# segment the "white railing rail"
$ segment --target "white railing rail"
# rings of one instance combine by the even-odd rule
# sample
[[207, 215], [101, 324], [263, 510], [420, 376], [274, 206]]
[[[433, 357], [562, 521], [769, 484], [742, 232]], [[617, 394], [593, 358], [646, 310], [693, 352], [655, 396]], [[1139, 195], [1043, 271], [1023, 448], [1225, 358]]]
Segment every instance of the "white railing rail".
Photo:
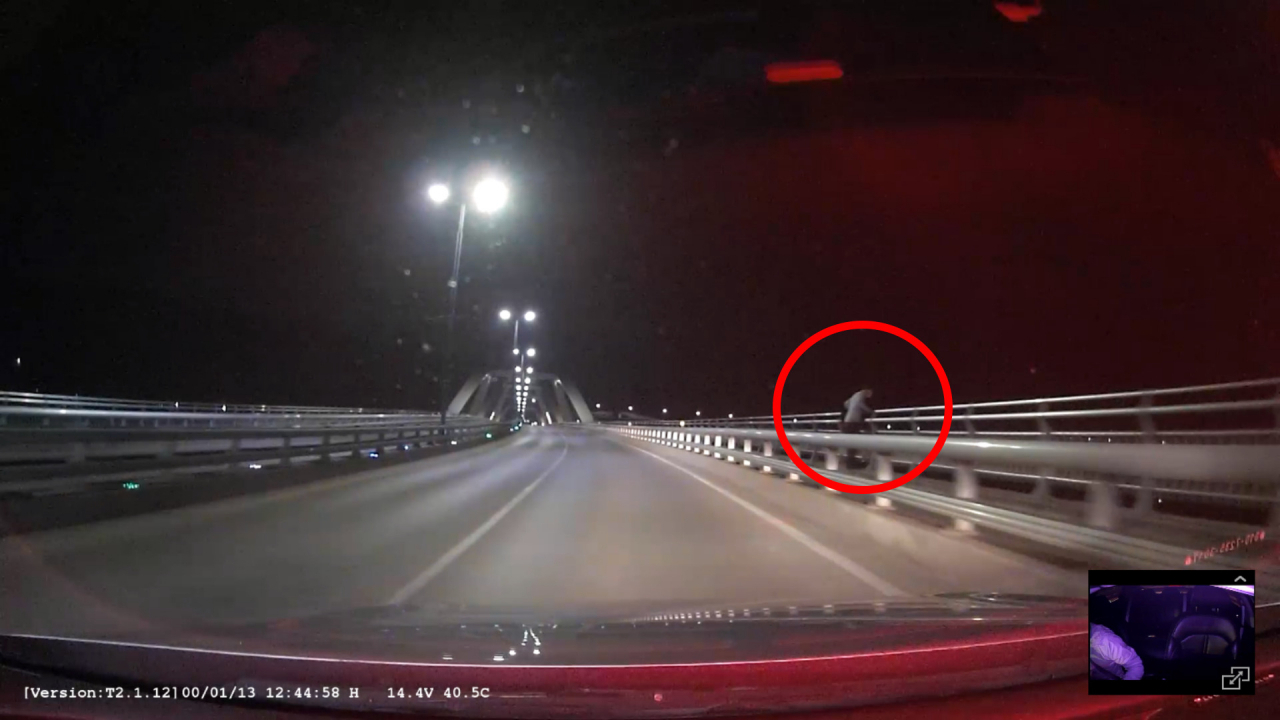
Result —
[[[890, 508], [896, 503], [950, 520], [959, 531], [982, 528], [1031, 540], [1053, 548], [1124, 560], [1137, 566], [1174, 567], [1186, 565], [1208, 540], [1257, 530], [1261, 525], [1280, 530], [1276, 490], [1280, 485], [1280, 446], [1237, 445], [1231, 446], [1084, 444], [1069, 441], [977, 439], [951, 436], [946, 442], [934, 466], [945, 468], [952, 477], [942, 485], [919, 478], [901, 487], [871, 495], [844, 495]], [[894, 435], [855, 435], [799, 430], [787, 433], [788, 441], [810, 466], [839, 483], [865, 486], [894, 479], [927, 455], [937, 438]], [[1138, 488], [1161, 495], [1177, 496], [1178, 489], [1159, 486], [1154, 480], [1235, 489], [1249, 488], [1249, 494], [1237, 497], [1255, 503], [1263, 514], [1258, 523], [1190, 520], [1164, 528], [1175, 540], [1155, 539], [1134, 531], [1137, 521], [1154, 519], [1153, 509], [1123, 507], [1117, 494], [1125, 478], [1138, 479]], [[606, 426], [614, 432], [786, 476], [793, 480], [810, 483], [784, 453], [773, 430], [645, 425], [633, 422]], [[1098, 478], [1083, 482], [1083, 500], [1064, 500], [1051, 493], [1034, 493], [1012, 501], [1000, 491], [982, 487], [983, 474], [1010, 466], [1039, 467], [1043, 470], [1024, 475], [1035, 483], [1063, 473], [1093, 473]], [[846, 453], [851, 450], [868, 459], [867, 471], [851, 472], [846, 465]], [[1249, 567], [1244, 559], [1218, 557], [1197, 566]], [[1280, 588], [1280, 576], [1267, 578], [1272, 587]]]
[[162, 404], [93, 398], [0, 393], [0, 411], [0, 493], [56, 492], [119, 479], [169, 478], [229, 469], [255, 469], [345, 458], [374, 458], [439, 446], [456, 447], [499, 437], [517, 429], [509, 423], [468, 416], [442, 417], [438, 414], [409, 411], [367, 411], [361, 408], [315, 408], [259, 406], [232, 406], [186, 403]]
[[[1280, 443], [1280, 378], [1186, 387], [960, 404], [954, 405], [951, 434], [965, 437], [1050, 438], [1062, 441], [1148, 443]], [[943, 405], [878, 409], [867, 423], [877, 434], [936, 435], [943, 423]], [[652, 422], [655, 426], [764, 428], [774, 426], [771, 416], [704, 418]], [[835, 431], [840, 423], [840, 411], [783, 415], [787, 428]]]

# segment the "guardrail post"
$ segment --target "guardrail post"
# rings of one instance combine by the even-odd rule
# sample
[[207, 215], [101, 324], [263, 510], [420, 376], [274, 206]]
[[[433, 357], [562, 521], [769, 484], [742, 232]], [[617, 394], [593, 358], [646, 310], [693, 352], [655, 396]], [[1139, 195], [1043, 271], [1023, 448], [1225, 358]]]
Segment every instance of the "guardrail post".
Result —
[[751, 453], [753, 450], [753, 441], [749, 438], [743, 440], [743, 451], [746, 453]]
[[1032, 501], [1041, 504], [1047, 503], [1051, 498], [1049, 477], [1054, 473], [1054, 468], [1042, 467], [1039, 470], [1039, 475], [1036, 479], [1031, 495]]
[[[954, 489], [954, 496], [960, 499], [972, 501], [978, 501], [980, 486], [976, 472], [970, 463], [958, 463], [953, 473]], [[953, 528], [957, 531], [963, 533], [972, 533], [975, 529], [973, 524], [970, 520], [959, 518], [953, 518]]]
[[847, 469], [847, 460], [845, 455], [845, 451], [832, 448], [827, 448], [823, 450], [825, 461], [825, 469], [835, 471], [842, 471]]
[[714, 438], [714, 447], [722, 447], [722, 439], [723, 439], [721, 435], [716, 435]]
[[[1158, 434], [1153, 415], [1149, 412], [1153, 405], [1153, 399], [1149, 394], [1145, 394], [1140, 398], [1139, 409], [1139, 422], [1142, 434], [1142, 441], [1146, 444], [1155, 444], [1158, 439]], [[1134, 513], [1140, 516], [1148, 515], [1153, 509], [1153, 499], [1152, 478], [1142, 475], [1139, 479], [1139, 488], [1135, 498]]]
[[736, 438], [731, 436], [727, 438], [727, 449], [731, 450], [736, 449]]
[[910, 418], [912, 434], [919, 434], [920, 432], [919, 424], [917, 419], [919, 411], [918, 408], [912, 408], [912, 412]]
[[967, 406], [964, 416], [964, 422], [967, 435], [972, 436], [977, 435], [972, 421], [973, 410], [972, 406]]
[[[1047, 440], [1052, 436], [1052, 429], [1046, 418], [1042, 416], [1037, 418], [1037, 428], [1042, 438]], [[1045, 402], [1040, 402], [1037, 407], [1039, 413], [1047, 413], [1050, 409], [1049, 403]]]
[[331, 443], [331, 437], [330, 433], [326, 432], [321, 435], [320, 452], [320, 461], [326, 463], [331, 462], [331, 456], [328, 448]]
[[291, 465], [292, 449], [292, 438], [287, 435], [282, 437], [280, 463], [282, 467], [288, 467]]
[[[890, 481], [894, 479], [894, 472], [892, 463], [889, 456], [879, 453], [873, 453], [871, 456], [871, 464], [876, 481], [881, 483]], [[875, 507], [890, 509], [893, 505], [892, 500], [882, 493], [875, 494], [874, 503]]]
[[763, 441], [763, 445], [762, 452], [765, 457], [772, 457], [774, 453], [773, 452], [773, 441]]
[[961, 499], [975, 501], [979, 498], [980, 486], [976, 472], [970, 463], [957, 463], [953, 473], [954, 489], [954, 496]]
[[1088, 485], [1087, 498], [1086, 522], [1089, 526], [1101, 529], [1110, 530], [1116, 528], [1120, 506], [1118, 500], [1118, 489], [1110, 483], [1104, 482], [1093, 482]]

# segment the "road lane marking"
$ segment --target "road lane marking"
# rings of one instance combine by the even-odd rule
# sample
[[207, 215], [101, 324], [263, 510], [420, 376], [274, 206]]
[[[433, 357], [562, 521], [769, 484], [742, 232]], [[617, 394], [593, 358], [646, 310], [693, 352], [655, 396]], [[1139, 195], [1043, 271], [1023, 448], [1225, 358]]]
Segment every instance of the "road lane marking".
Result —
[[883, 594], [894, 596], [906, 595], [906, 593], [865, 568], [826, 546], [793, 526], [751, 503], [724, 489], [696, 473], [645, 449], [622, 443], [632, 449], [645, 454], [686, 474], [762, 519], [777, 529], [842, 569], [847, 573], [875, 588]]
[[558, 436], [563, 445], [561, 454], [544, 472], [487, 520], [433, 563], [420, 574], [394, 594], [390, 600], [389, 604], [400, 604], [421, 590], [485, 535], [554, 471], [567, 455], [568, 444], [562, 436]]

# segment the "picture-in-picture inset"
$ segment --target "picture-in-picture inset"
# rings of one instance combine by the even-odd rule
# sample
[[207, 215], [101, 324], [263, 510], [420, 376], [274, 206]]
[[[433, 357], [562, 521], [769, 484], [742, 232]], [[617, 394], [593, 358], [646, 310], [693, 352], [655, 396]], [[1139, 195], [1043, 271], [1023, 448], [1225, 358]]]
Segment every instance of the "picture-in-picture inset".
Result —
[[1255, 608], [1253, 571], [1090, 571], [1089, 631], [1090, 694], [1190, 694], [1253, 693]]

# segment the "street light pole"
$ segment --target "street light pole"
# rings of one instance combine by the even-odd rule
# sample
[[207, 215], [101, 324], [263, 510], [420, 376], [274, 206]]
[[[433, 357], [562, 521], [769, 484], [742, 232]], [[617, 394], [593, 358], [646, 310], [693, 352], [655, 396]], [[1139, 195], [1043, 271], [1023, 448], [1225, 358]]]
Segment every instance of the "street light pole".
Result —
[[456, 319], [456, 308], [461, 258], [463, 243], [467, 204], [466, 201], [459, 203], [459, 215], [457, 227], [455, 249], [451, 276], [448, 283], [449, 291], [449, 311], [446, 340], [445, 366], [440, 383], [440, 403], [441, 425], [445, 424], [446, 420], [449, 384], [453, 368], [453, 360], [454, 330]]
[[[517, 355], [518, 353], [519, 344], [518, 340], [518, 336], [520, 324], [520, 320], [517, 318], [514, 322], [513, 349]], [[523, 362], [524, 364], [523, 356], [520, 356], [520, 371], [523, 371]]]
[[[449, 308], [444, 361], [439, 384], [440, 392], [440, 416], [442, 425], [446, 423], [449, 385], [453, 374], [454, 346], [454, 333], [456, 321], [456, 310], [460, 271], [460, 266], [468, 204], [473, 203], [476, 210], [487, 214], [500, 210], [507, 202], [509, 191], [505, 183], [497, 179], [487, 178], [476, 184], [472, 191], [470, 201], [464, 199], [460, 201], [452, 272], [448, 282], [449, 292]], [[426, 196], [434, 205], [444, 205], [453, 194], [447, 184], [435, 182], [426, 189]]]

